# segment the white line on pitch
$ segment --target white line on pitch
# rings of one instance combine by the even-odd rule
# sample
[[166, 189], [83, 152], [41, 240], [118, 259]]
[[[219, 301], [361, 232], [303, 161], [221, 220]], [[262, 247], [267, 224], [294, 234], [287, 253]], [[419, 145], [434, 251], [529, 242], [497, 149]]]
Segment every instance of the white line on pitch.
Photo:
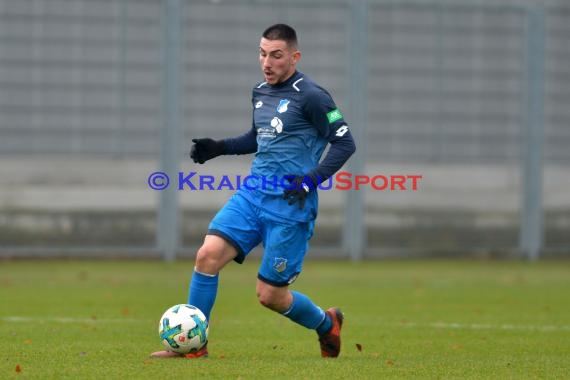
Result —
[[0, 317], [0, 321], [7, 322], [13, 322], [17, 323], [22, 322], [30, 322], [39, 323], [43, 322], [52, 323], [128, 323], [139, 322], [143, 321], [142, 319], [124, 318], [83, 318], [61, 317], [35, 317], [13, 316], [7, 316], [3, 317]]
[[[479, 324], [449, 323], [441, 322], [425, 324], [410, 322], [404, 322], [390, 325], [405, 328], [420, 328], [443, 329], [468, 330], [503, 330], [549, 332], [566, 331], [570, 331], [570, 326], [566, 325], [524, 325], [502, 324], [497, 325], [491, 324]], [[19, 323], [23, 322], [46, 323], [121, 323], [150, 322], [150, 320], [143, 319], [123, 318], [84, 318], [62, 317], [36, 317], [14, 316], [0, 317], [0, 321], [5, 322]], [[379, 323], [386, 325], [386, 323]]]
[[397, 325], [405, 328], [424, 328], [445, 329], [468, 330], [506, 330], [529, 331], [538, 331], [542, 332], [557, 331], [570, 331], [570, 326], [566, 325], [524, 325], [502, 324], [498, 325], [490, 324], [475, 324], [453, 323], [448, 323], [440, 322], [427, 324], [423, 324], [403, 322], [403, 323]]

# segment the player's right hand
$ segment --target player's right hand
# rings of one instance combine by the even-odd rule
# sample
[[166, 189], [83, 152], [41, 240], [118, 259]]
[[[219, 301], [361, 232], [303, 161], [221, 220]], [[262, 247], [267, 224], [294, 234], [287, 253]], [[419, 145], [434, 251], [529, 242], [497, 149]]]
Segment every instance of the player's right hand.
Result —
[[289, 181], [291, 186], [284, 189], [283, 195], [283, 199], [287, 200], [288, 205], [292, 205], [297, 202], [301, 211], [304, 207], [306, 198], [311, 190], [311, 187], [307, 183], [309, 177], [289, 175], [284, 177]]
[[224, 150], [224, 144], [223, 140], [217, 141], [210, 138], [202, 138], [200, 139], [192, 139], [193, 144], [191, 148], [190, 155], [191, 159], [196, 163], [202, 164], [211, 159], [223, 154]]

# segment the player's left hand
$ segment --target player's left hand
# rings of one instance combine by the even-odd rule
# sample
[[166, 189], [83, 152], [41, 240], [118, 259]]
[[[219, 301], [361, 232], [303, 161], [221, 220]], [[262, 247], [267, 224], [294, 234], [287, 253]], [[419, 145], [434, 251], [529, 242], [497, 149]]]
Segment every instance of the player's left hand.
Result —
[[290, 182], [290, 186], [284, 189], [283, 195], [283, 199], [287, 200], [289, 205], [293, 205], [294, 203], [299, 202], [299, 209], [304, 209], [305, 201], [310, 192], [312, 188], [307, 182], [307, 178], [303, 176], [286, 176], [287, 180]]
[[190, 152], [190, 156], [195, 163], [204, 164], [206, 161], [224, 154], [224, 142], [220, 140], [218, 141], [214, 140], [210, 138], [202, 138], [198, 139], [194, 138], [196, 139], [192, 139], [193, 144]]

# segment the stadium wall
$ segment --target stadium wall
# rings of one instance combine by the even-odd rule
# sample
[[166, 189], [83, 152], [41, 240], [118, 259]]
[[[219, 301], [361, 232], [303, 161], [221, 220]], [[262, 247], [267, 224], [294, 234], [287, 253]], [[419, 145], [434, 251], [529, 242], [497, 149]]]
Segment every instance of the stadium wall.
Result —
[[[416, 191], [364, 191], [365, 257], [406, 257], [441, 255], [518, 256], [524, 182], [522, 178], [528, 117], [528, 11], [537, 8], [544, 11], [544, 104], [542, 162], [543, 255], [568, 255], [570, 214], [570, 149], [570, 111], [567, 106], [570, 96], [569, 7], [562, 1], [469, 2], [421, 1], [399, 2], [367, 1], [366, 89], [362, 98], [351, 97], [350, 82], [360, 57], [351, 55], [350, 43], [352, 2], [193, 1], [181, 3], [181, 68], [180, 77], [181, 131], [183, 143], [175, 148], [182, 172], [196, 171], [186, 156], [191, 137], [210, 136], [216, 138], [238, 134], [250, 127], [250, 88], [260, 78], [256, 60], [258, 35], [269, 23], [281, 21], [294, 25], [299, 33], [304, 58], [299, 68], [330, 89], [349, 120], [366, 120], [365, 125], [350, 125], [361, 130], [364, 174], [422, 174]], [[152, 256], [160, 254], [156, 241], [159, 194], [148, 188], [147, 177], [160, 167], [161, 131], [164, 125], [164, 12], [159, 1], [53, 0], [0, 1], [0, 239], [0, 256], [75, 254]], [[179, 256], [189, 256], [201, 240], [209, 219], [228, 195], [228, 191], [180, 192], [179, 202], [182, 217]], [[347, 212], [352, 206], [343, 191], [327, 191], [321, 195], [322, 210], [313, 244], [320, 255], [346, 256], [343, 239]], [[212, 175], [247, 173], [248, 158], [221, 158], [197, 170]], [[350, 113], [359, 101], [367, 105], [364, 119]]]

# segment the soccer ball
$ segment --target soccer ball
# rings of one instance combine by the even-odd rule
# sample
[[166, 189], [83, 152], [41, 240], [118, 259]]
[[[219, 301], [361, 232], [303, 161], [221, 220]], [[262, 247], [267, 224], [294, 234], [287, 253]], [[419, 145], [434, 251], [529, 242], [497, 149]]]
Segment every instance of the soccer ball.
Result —
[[185, 304], [178, 304], [167, 309], [162, 316], [159, 323], [159, 335], [162, 342], [167, 350], [183, 354], [191, 353], [199, 350], [207, 343], [209, 328], [208, 322], [203, 312], [193, 305]]

